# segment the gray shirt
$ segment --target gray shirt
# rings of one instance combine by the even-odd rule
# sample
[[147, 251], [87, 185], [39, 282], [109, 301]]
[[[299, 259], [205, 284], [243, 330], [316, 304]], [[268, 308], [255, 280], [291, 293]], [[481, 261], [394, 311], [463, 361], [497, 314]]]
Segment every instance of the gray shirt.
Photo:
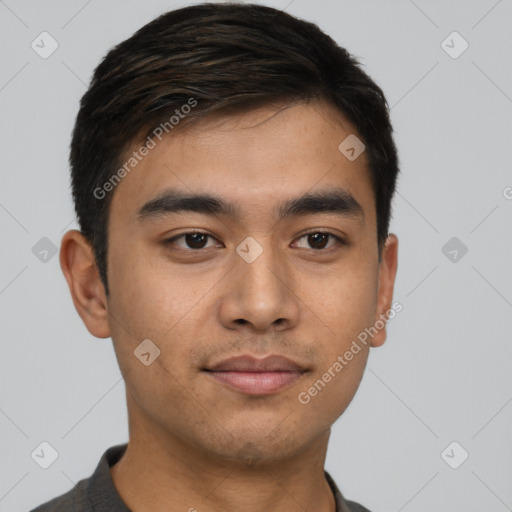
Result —
[[[121, 444], [108, 448], [102, 456], [93, 474], [89, 478], [79, 481], [70, 491], [43, 504], [32, 510], [31, 512], [130, 512], [118, 493], [113, 483], [109, 468], [119, 461], [126, 449], [127, 444]], [[333, 492], [336, 504], [336, 512], [371, 512], [362, 506], [352, 501], [346, 501], [330, 475], [324, 471], [327, 480]]]

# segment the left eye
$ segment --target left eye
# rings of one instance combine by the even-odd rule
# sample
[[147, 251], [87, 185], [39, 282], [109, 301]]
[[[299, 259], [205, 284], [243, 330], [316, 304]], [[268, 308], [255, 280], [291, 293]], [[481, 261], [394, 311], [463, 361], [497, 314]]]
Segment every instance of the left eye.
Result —
[[[314, 250], [330, 249], [337, 244], [344, 244], [343, 240], [339, 237], [331, 233], [327, 232], [312, 232], [302, 236], [298, 240], [306, 239], [306, 243], [310, 245]], [[329, 237], [335, 242], [331, 246], [327, 246], [327, 244]]]

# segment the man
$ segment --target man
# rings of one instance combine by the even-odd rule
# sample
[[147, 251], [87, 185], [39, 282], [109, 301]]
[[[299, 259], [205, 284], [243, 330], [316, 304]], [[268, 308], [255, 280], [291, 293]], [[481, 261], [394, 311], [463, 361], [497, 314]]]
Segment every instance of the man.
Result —
[[129, 443], [107, 449], [93, 475], [62, 496], [34, 509], [38, 512], [57, 510], [159, 512], [265, 511], [356, 512], [368, 509], [346, 500], [324, 467], [330, 428], [347, 407], [358, 389], [371, 347], [381, 346], [386, 339], [385, 322], [396, 307], [392, 300], [397, 264], [397, 237], [387, 232], [399, 166], [384, 94], [344, 49], [313, 25], [266, 6], [236, 4], [199, 4], [164, 14], [112, 49], [98, 66], [77, 117], [70, 154], [74, 203], [81, 230], [64, 234], [59, 258], [76, 308], [90, 333], [99, 338], [111, 337], [125, 382], [129, 422]]

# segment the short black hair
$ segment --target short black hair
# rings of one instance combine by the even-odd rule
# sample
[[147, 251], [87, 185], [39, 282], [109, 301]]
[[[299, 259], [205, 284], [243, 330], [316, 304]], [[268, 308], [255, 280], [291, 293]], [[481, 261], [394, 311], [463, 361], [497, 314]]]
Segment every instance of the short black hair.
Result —
[[376, 207], [379, 254], [388, 235], [392, 199], [399, 170], [397, 152], [393, 139], [388, 106], [382, 90], [362, 69], [358, 61], [316, 25], [271, 7], [230, 2], [213, 4], [205, 3], [190, 6], [165, 13], [144, 26], [133, 35], [110, 50], [95, 69], [89, 88], [82, 98], [73, 132], [70, 150], [71, 184], [76, 213], [81, 232], [91, 244], [100, 278], [108, 296], [107, 269], [108, 224], [109, 208], [116, 183], [140, 160], [140, 153], [129, 155], [128, 150], [143, 139], [147, 151], [155, 137], [181, 129], [208, 116], [235, 113], [278, 102], [285, 103], [323, 101], [338, 109], [356, 129], [365, 146]]

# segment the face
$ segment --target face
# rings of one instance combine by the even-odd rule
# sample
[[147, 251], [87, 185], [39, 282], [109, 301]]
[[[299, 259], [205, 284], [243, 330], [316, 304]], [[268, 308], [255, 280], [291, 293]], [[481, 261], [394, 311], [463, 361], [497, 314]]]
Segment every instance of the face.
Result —
[[[370, 345], [377, 346], [385, 340], [385, 328], [344, 358], [361, 332], [370, 327], [390, 308], [396, 267], [396, 238], [391, 235], [379, 265], [374, 198], [364, 152], [352, 162], [337, 149], [341, 142], [356, 130], [329, 106], [319, 103], [280, 108], [265, 107], [248, 113], [202, 122], [192, 129], [167, 136], [115, 187], [109, 219], [108, 269], [109, 299], [100, 294], [105, 306], [104, 318], [85, 311], [81, 315], [92, 334], [111, 337], [126, 384], [130, 422], [150, 433], [187, 443], [207, 453], [231, 460], [266, 461], [291, 456], [326, 433], [352, 400], [364, 372]], [[255, 380], [245, 374], [226, 382], [226, 372], [207, 371], [225, 359], [246, 354], [257, 359], [279, 354], [296, 363], [302, 371]], [[176, 201], [181, 195], [211, 195], [221, 201]], [[173, 191], [172, 200], [153, 202], [164, 193]], [[298, 200], [307, 193], [310, 201]]]

